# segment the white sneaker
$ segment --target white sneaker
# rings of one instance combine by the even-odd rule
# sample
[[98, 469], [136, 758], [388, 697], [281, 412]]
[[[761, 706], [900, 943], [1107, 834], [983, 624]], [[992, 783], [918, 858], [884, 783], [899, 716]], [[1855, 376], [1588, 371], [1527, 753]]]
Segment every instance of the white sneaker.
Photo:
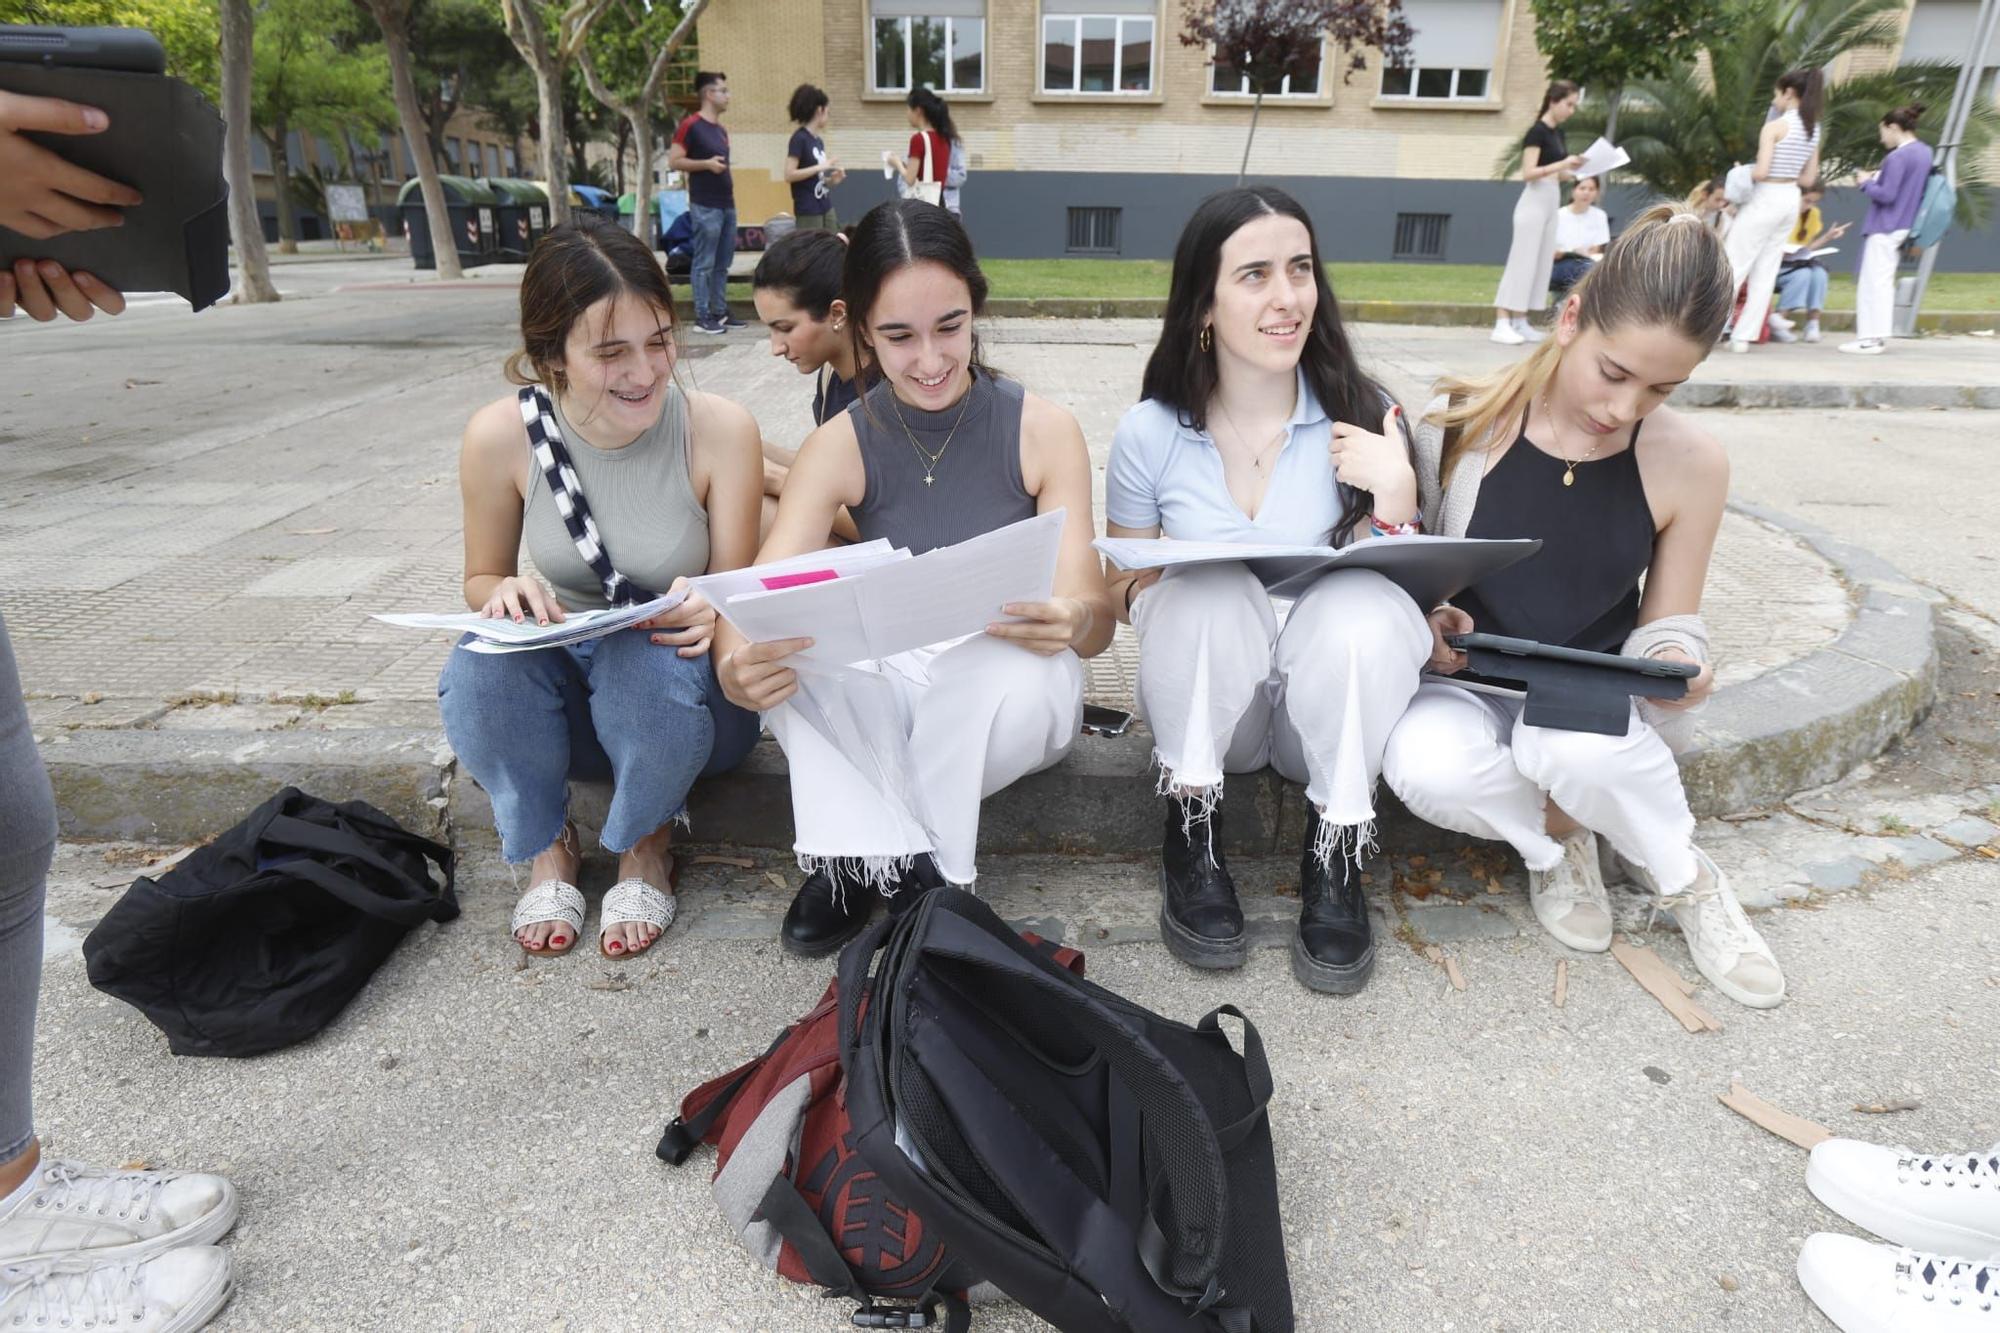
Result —
[[1798, 335], [1792, 332], [1790, 324], [1780, 325], [1774, 321], [1768, 326], [1767, 332], [1773, 341], [1783, 344], [1791, 344], [1799, 341]]
[[[1661, 905], [1682, 929], [1696, 968], [1725, 995], [1751, 1008], [1773, 1008], [1786, 998], [1785, 982], [1773, 954], [1749, 921], [1722, 871], [1704, 851], [1694, 848], [1698, 871], [1696, 881], [1678, 895], [1662, 896]], [[1658, 895], [1658, 887], [1649, 872], [1634, 866], [1634, 878]]]
[[207, 1324], [228, 1300], [233, 1282], [229, 1254], [214, 1246], [183, 1247], [142, 1262], [73, 1264], [45, 1263], [0, 1267], [0, 1327], [42, 1330], [117, 1329], [121, 1333], [193, 1333]]
[[1927, 1252], [1971, 1258], [2000, 1254], [2000, 1143], [1983, 1153], [1928, 1155], [1897, 1147], [1886, 1147], [1834, 1137], [1813, 1148], [1807, 1172], [1808, 1188], [1823, 1204], [1852, 1223], [1896, 1244]]
[[1774, 311], [1767, 315], [1767, 327], [1790, 333], [1795, 326], [1791, 319], [1779, 312]]
[[1805, 343], [1814, 344], [1822, 342], [1822, 334], [1819, 321], [1815, 319], [1807, 322], [1803, 335]]
[[1564, 859], [1547, 872], [1529, 871], [1529, 898], [1535, 916], [1552, 937], [1571, 948], [1593, 952], [1607, 951], [1613, 939], [1613, 922], [1608, 895], [1601, 873], [1595, 836], [1588, 830], [1579, 828], [1561, 839]]
[[1839, 345], [1838, 352], [1859, 355], [1879, 355], [1884, 353], [1885, 349], [1883, 344], [1878, 340], [1856, 340]]
[[1841, 1234], [1819, 1233], [1808, 1237], [1796, 1266], [1799, 1281], [1814, 1303], [1844, 1333], [1989, 1333], [2000, 1325], [2000, 1261], [1982, 1264], [1878, 1244]]
[[72, 1161], [43, 1160], [26, 1190], [0, 1214], [0, 1265], [85, 1253], [92, 1261], [136, 1262], [181, 1246], [209, 1244], [227, 1232], [237, 1219], [238, 1199], [232, 1183], [217, 1175], [154, 1171], [125, 1171], [92, 1167]]
[[1748, 341], [1740, 339], [1732, 339], [1729, 344], [1729, 349], [1732, 353], [1739, 354], [1747, 353], [1751, 345]]
[[1512, 326], [1515, 332], [1528, 344], [1537, 344], [1544, 341], [1545, 335], [1533, 327], [1525, 317], [1513, 321]]
[[1528, 341], [1511, 323], [1504, 321], [1497, 322], [1489, 336], [1491, 341], [1500, 344], [1514, 346], [1522, 345]]

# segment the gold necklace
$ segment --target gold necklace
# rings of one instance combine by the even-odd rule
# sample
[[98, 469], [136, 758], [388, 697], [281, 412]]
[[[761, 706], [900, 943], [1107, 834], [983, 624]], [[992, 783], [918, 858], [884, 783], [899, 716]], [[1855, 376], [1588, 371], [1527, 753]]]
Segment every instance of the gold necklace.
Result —
[[[1218, 397], [1216, 404], [1226, 422], [1239, 441], [1239, 446], [1247, 438]], [[1253, 470], [1261, 473], [1264, 465], [1263, 459], [1270, 446], [1265, 447], [1252, 453]], [[1282, 428], [1273, 443], [1280, 443], [1286, 435]]]
[[964, 419], [972, 394], [972, 387], [970, 383], [961, 401], [960, 411], [943, 444], [934, 455], [925, 450], [911, 431], [900, 410], [900, 400], [891, 392], [892, 408], [908, 440], [921, 459], [924, 472], [924, 483], [928, 488], [934, 484], [934, 471], [955, 436], [956, 431]]
[[1562, 482], [1564, 487], [1570, 487], [1574, 485], [1576, 467], [1588, 462], [1594, 457], [1598, 449], [1598, 443], [1593, 443], [1584, 456], [1571, 460], [1563, 449], [1553, 416], [1545, 393], [1541, 404], [1550, 430], [1550, 434], [1558, 457], [1566, 464]]

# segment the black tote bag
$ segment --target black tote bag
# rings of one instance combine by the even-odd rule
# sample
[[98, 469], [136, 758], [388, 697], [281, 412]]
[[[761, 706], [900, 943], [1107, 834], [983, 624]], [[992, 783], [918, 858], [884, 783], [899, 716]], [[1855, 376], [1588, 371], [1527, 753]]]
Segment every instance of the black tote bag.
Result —
[[[140, 876], [86, 938], [83, 948], [90, 983], [139, 1009], [166, 1034], [173, 1054], [246, 1057], [278, 1049], [314, 1035], [336, 1017], [413, 927], [457, 918], [453, 853], [440, 843], [410, 833], [376, 808], [358, 800], [336, 804], [287, 787], [237, 825], [156, 880]], [[442, 872], [442, 888], [432, 881], [430, 862]]]

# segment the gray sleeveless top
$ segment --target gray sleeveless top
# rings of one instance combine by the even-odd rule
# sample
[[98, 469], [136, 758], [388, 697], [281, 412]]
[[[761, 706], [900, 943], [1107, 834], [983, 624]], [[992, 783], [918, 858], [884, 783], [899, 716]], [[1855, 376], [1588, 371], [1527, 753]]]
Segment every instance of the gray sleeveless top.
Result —
[[[890, 383], [882, 380], [848, 410], [865, 470], [865, 497], [849, 511], [863, 540], [883, 538], [916, 554], [957, 543], [1036, 515], [1036, 500], [1026, 491], [1021, 469], [1021, 427], [1024, 393], [1020, 383], [975, 372], [967, 399], [940, 412], [926, 412], [896, 401]], [[943, 454], [932, 469], [933, 484], [924, 482], [928, 460], [919, 453], [918, 444], [925, 455]]]
[[[694, 495], [689, 473], [688, 405], [685, 396], [670, 382], [666, 387], [660, 419], [652, 429], [623, 448], [608, 450], [592, 447], [557, 405], [556, 417], [599, 534], [615, 568], [638, 585], [664, 593], [677, 577], [704, 574], [710, 551], [708, 516]], [[578, 551], [552, 498], [541, 470], [531, 465], [524, 514], [524, 537], [529, 556], [567, 611], [607, 608], [601, 583]]]

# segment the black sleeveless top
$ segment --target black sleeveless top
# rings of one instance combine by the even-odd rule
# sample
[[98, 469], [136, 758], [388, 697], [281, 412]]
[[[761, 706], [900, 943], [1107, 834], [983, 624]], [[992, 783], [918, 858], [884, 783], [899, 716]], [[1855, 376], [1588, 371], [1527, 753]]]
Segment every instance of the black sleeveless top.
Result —
[[[1535, 555], [1496, 573], [1452, 600], [1473, 618], [1474, 630], [1597, 652], [1618, 653], [1637, 624], [1641, 578], [1650, 564], [1656, 533], [1636, 458], [1637, 425], [1629, 447], [1614, 455], [1577, 465], [1572, 487], [1561, 484], [1566, 464], [1532, 445], [1523, 433], [1481, 482], [1477, 502], [1465, 535], [1477, 538], [1540, 538], [1544, 544]], [[1462, 465], [1479, 465], [1475, 456]]]
[[[848, 510], [863, 541], [883, 538], [916, 554], [961, 542], [1036, 515], [1036, 499], [1026, 491], [1021, 468], [1021, 427], [1025, 392], [1018, 382], [975, 372], [967, 397], [941, 412], [927, 412], [898, 402], [886, 378], [872, 387], [848, 411], [863, 461], [866, 484], [862, 501]], [[931, 471], [933, 484], [925, 484], [925, 466], [942, 451]]]

